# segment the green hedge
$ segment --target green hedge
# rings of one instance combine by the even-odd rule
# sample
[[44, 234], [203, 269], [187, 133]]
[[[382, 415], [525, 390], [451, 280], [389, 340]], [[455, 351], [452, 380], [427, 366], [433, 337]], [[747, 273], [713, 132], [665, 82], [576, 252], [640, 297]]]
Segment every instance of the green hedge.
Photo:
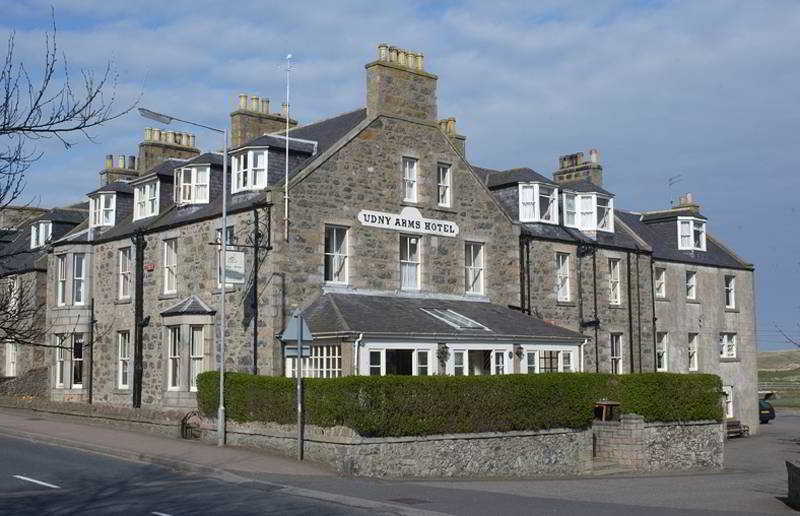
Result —
[[[722, 420], [720, 379], [716, 375], [657, 373], [614, 375], [587, 373], [551, 373], [536, 375], [508, 375], [467, 377], [435, 376], [424, 377], [402, 376], [371, 377], [355, 376], [332, 379], [304, 379], [306, 423], [326, 427], [341, 425], [351, 428], [361, 435], [379, 437], [481, 432], [536, 430], [554, 428], [587, 428], [591, 424], [595, 402], [603, 398], [620, 401], [623, 413], [636, 413], [651, 421]], [[226, 414], [229, 419], [240, 422], [255, 421], [289, 424], [296, 422], [295, 401], [295, 381], [289, 378], [257, 376], [241, 373], [227, 373], [225, 378]], [[214, 416], [217, 412], [219, 376], [217, 372], [205, 372], [198, 376], [198, 408], [207, 415]]]

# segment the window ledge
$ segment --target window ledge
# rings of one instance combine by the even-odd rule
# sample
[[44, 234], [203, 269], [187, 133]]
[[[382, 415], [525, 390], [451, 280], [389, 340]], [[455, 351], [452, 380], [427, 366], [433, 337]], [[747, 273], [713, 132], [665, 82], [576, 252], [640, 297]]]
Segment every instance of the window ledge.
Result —
[[130, 388], [123, 388], [115, 387], [117, 388], [113, 389], [113, 394], [118, 395], [129, 395], [132, 393], [131, 392]]
[[720, 363], [736, 363], [741, 361], [740, 358], [737, 357], [729, 358], [720, 357]]
[[658, 302], [670, 302], [670, 299], [667, 297], [655, 297], [655, 300]]
[[457, 214], [458, 212], [451, 207], [450, 207], [438, 205], [433, 209], [436, 211], [444, 213], [453, 214]]
[[577, 306], [575, 302], [573, 301], [557, 301], [556, 304], [557, 306], [566, 307], [573, 307]]
[[132, 298], [128, 297], [130, 298], [118, 299], [117, 298], [114, 302], [115, 305], [124, 305], [129, 304], [132, 302]]
[[727, 313], [738, 313], [740, 312], [738, 308], [732, 308], [726, 307], [724, 311]]
[[402, 206], [416, 207], [417, 208], [423, 207], [422, 203], [418, 202], [404, 200], [399, 204]]
[[[235, 286], [226, 286], [225, 289], [225, 293], [231, 293], [235, 292], [240, 289], [239, 288]], [[221, 293], [223, 288], [219, 287], [215, 287], [211, 292], [213, 295], [217, 295]]]
[[622, 304], [609, 304], [608, 307], [609, 309], [618, 310], [624, 309], [626, 307]]
[[686, 299], [686, 303], [689, 304], [693, 304], [700, 305], [701, 303], [699, 300], [695, 299]]
[[167, 293], [169, 294], [163, 293], [159, 294], [158, 299], [159, 300], [165, 300], [174, 299], [178, 297], [177, 291], [176, 293]]

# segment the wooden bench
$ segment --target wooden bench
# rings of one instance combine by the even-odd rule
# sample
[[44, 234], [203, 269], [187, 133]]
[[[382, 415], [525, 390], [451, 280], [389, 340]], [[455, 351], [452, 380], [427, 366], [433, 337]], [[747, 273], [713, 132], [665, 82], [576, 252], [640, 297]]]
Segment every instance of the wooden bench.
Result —
[[726, 423], [727, 438], [738, 437], [747, 437], [749, 434], [749, 428], [747, 425], [743, 425], [739, 420], [728, 420]]

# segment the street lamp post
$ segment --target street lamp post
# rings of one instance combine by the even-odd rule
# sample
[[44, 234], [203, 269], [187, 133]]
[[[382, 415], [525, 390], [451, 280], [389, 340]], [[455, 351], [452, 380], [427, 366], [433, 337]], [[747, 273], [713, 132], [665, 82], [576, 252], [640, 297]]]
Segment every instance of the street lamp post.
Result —
[[225, 351], [225, 315], [226, 277], [225, 272], [227, 241], [227, 170], [228, 162], [227, 139], [228, 133], [227, 128], [220, 129], [151, 111], [140, 107], [138, 111], [143, 117], [166, 124], [176, 121], [203, 128], [222, 134], [224, 139], [223, 152], [223, 181], [222, 204], [222, 245], [220, 261], [222, 265], [221, 294], [220, 340], [219, 365], [220, 380], [219, 389], [218, 424], [218, 446], [225, 446], [225, 417], [224, 394]]

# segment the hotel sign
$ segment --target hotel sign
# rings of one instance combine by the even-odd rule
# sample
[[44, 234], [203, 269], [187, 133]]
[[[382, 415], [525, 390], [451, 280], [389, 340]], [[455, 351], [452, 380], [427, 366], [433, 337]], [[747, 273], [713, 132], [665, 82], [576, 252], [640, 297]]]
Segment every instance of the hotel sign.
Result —
[[457, 224], [445, 220], [427, 219], [423, 217], [417, 208], [411, 207], [404, 207], [399, 214], [394, 214], [368, 210], [359, 211], [358, 218], [361, 225], [418, 234], [454, 237], [458, 235], [459, 231]]

